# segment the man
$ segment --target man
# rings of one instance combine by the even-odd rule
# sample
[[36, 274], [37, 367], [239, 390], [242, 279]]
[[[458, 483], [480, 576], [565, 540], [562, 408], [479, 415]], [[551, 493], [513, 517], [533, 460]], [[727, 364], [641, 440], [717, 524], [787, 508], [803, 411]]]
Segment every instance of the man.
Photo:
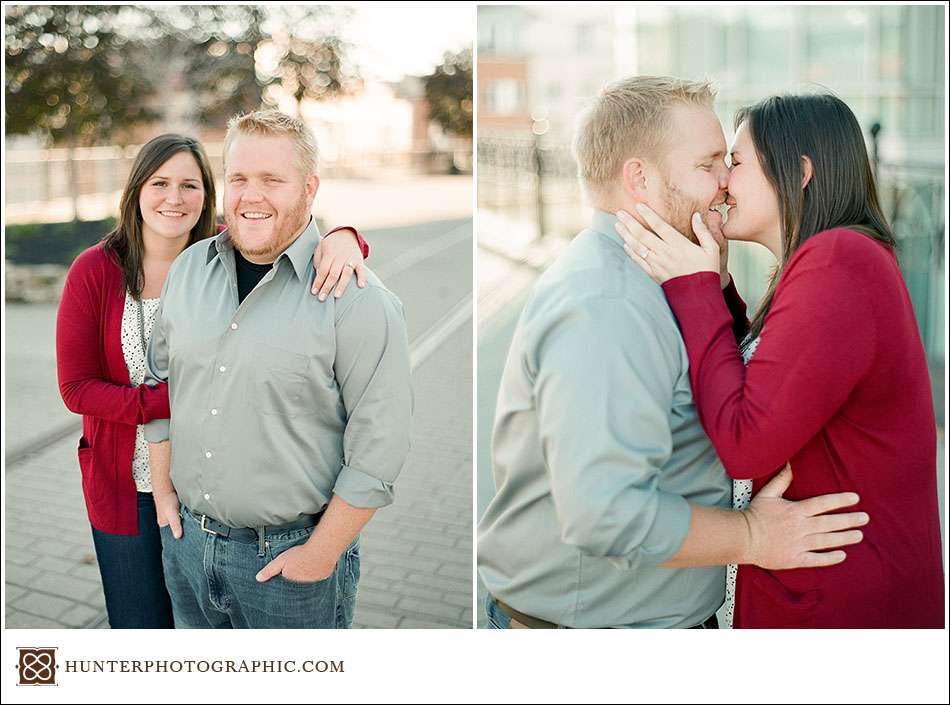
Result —
[[[715, 614], [724, 601], [725, 563], [754, 563], [776, 569], [843, 561], [843, 552], [815, 553], [812, 548], [846, 545], [862, 539], [857, 530], [828, 535], [829, 544], [815, 543], [824, 530], [817, 515], [857, 502], [856, 495], [831, 495], [795, 503], [780, 498], [791, 477], [787, 471], [762, 490], [747, 512], [730, 512], [732, 486], [698, 420], [691, 393], [684, 345], [661, 289], [627, 259], [614, 226], [619, 208], [636, 214], [635, 204], [644, 202], [685, 233], [694, 210], [710, 214], [710, 225], [719, 223], [711, 208], [723, 202], [728, 179], [723, 133], [712, 107], [714, 95], [708, 84], [653, 77], [633, 77], [607, 86], [579, 123], [574, 148], [582, 180], [595, 209], [592, 223], [539, 279], [516, 328], [500, 386], [493, 439], [493, 471], [497, 491], [479, 524], [479, 572], [490, 594], [489, 619], [497, 627], [717, 627]], [[728, 274], [723, 275], [724, 294], [737, 318], [745, 314]], [[841, 520], [848, 529], [867, 520], [858, 513]]]
[[232, 119], [225, 141], [225, 215], [228, 228], [212, 241], [199, 242], [178, 257], [168, 276], [148, 352], [150, 379], [170, 381], [171, 419], [147, 424], [154, 496], [162, 529], [164, 571], [178, 628], [345, 628], [351, 625], [359, 572], [359, 532], [379, 507], [392, 503], [393, 484], [408, 454], [411, 398], [407, 335], [401, 303], [370, 273], [365, 289], [348, 288], [342, 296], [321, 303], [304, 283], [313, 283], [312, 253], [320, 238], [310, 213], [318, 187], [316, 142], [304, 123], [275, 111], [262, 111]]

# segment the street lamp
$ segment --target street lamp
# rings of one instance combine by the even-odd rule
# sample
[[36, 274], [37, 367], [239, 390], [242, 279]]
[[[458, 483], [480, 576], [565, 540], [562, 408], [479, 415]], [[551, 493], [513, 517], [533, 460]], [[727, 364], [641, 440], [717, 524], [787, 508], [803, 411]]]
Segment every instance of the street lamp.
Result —
[[543, 187], [543, 178], [544, 166], [542, 154], [541, 139], [544, 134], [548, 131], [549, 125], [548, 120], [540, 117], [533, 117], [532, 131], [533, 135], [533, 152], [537, 178], [536, 185], [536, 200], [537, 230], [538, 238], [542, 238], [545, 233]]
[[870, 128], [870, 132], [872, 140], [872, 163], [875, 182], [877, 184], [879, 177], [879, 137], [882, 127], [880, 121], [875, 121]]

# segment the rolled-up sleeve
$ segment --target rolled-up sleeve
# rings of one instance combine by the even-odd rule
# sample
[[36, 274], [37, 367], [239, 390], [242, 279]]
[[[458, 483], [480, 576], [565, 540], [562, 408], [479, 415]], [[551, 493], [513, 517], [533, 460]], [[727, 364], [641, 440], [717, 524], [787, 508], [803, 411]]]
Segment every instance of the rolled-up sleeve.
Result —
[[407, 458], [410, 445], [410, 419], [412, 411], [411, 373], [407, 332], [401, 303], [392, 293], [372, 284], [341, 312], [336, 322], [336, 352], [334, 371], [341, 393], [347, 416], [343, 442], [344, 462], [332, 491], [353, 507], [376, 508], [390, 504], [394, 500], [393, 488], [395, 481]]
[[624, 299], [594, 299], [572, 305], [554, 318], [529, 358], [533, 372], [539, 431], [562, 541], [590, 555], [610, 558], [620, 566], [659, 565], [674, 555], [684, 541], [689, 528], [690, 510], [684, 497], [660, 489], [660, 470], [672, 454], [670, 412], [678, 368], [676, 347], [659, 335], [654, 320]]

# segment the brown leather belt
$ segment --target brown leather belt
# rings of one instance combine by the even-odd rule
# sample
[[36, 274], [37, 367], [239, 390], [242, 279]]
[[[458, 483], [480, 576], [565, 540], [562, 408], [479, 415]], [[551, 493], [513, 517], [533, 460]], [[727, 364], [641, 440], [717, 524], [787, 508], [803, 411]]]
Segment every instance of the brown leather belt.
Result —
[[[569, 628], [522, 613], [499, 599], [493, 598], [499, 608], [503, 612], [509, 617], [513, 624], [517, 622], [516, 628], [547, 629]], [[690, 627], [692, 629], [718, 629], [718, 620], [715, 613], [700, 624]]]
[[536, 629], [556, 629], [564, 627], [560, 625], [527, 615], [516, 610], [499, 599], [494, 598], [497, 605], [512, 621], [512, 623], [518, 622], [517, 627]]

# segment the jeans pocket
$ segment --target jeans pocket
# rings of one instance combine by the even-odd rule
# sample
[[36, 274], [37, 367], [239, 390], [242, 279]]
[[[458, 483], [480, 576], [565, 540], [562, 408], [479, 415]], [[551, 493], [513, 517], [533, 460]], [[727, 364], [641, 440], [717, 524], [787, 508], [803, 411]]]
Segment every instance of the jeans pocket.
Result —
[[[312, 534], [313, 528], [295, 530], [289, 534], [280, 536], [276, 538], [270, 538], [265, 541], [265, 555], [262, 562], [266, 565], [290, 549], [301, 546], [307, 542]], [[291, 579], [279, 573], [271, 579], [290, 586], [305, 587], [326, 584], [337, 574], [340, 566], [339, 561], [330, 575], [320, 580], [308, 580], [304, 581]]]
[[510, 629], [510, 618], [498, 606], [496, 601], [490, 595], [486, 601], [486, 613], [488, 620], [488, 627], [492, 629]]
[[265, 537], [265, 553], [268, 560], [273, 560], [289, 549], [307, 542], [309, 539], [315, 527], [310, 527], [274, 534], [267, 534]]
[[358, 585], [361, 573], [359, 543], [357, 542], [345, 552], [343, 562], [344, 577], [343, 584], [343, 598], [355, 598], [358, 590]]

